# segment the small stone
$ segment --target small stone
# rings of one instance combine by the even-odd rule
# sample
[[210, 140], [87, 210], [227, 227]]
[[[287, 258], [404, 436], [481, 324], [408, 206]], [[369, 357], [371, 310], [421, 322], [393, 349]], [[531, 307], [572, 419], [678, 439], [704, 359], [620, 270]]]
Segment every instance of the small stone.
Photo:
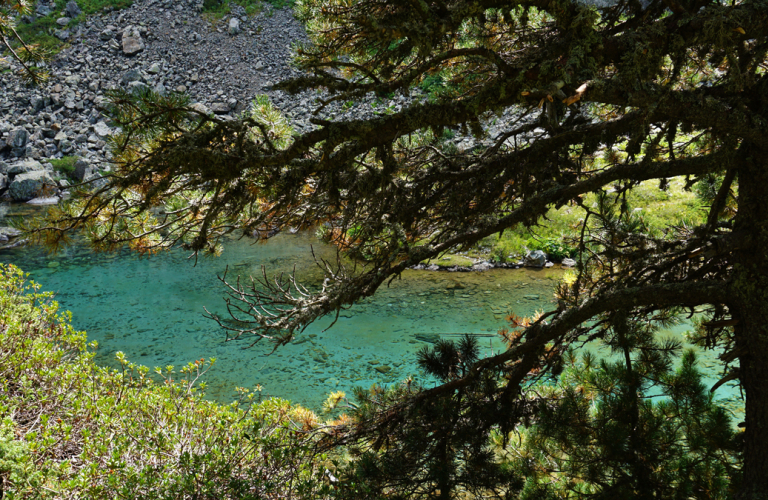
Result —
[[187, 89], [186, 86], [182, 85], [178, 85], [175, 90], [179, 93], [183, 93], [186, 92]]
[[77, 3], [72, 0], [66, 3], [65, 11], [70, 18], [75, 18], [81, 14], [81, 10]]
[[61, 17], [56, 20], [56, 24], [59, 26], [64, 27], [68, 25], [70, 23], [71, 19], [72, 18], [66, 17]]
[[229, 104], [220, 102], [214, 102], [211, 106], [211, 110], [216, 114], [227, 114], [231, 111], [230, 110]]
[[153, 63], [147, 71], [148, 73], [152, 74], [156, 74], [160, 73], [161, 69], [161, 67], [159, 63]]
[[375, 370], [383, 374], [385, 374], [391, 371], [392, 369], [393, 368], [387, 365], [380, 365], [382, 366], [377, 366], [376, 365]]
[[562, 266], [565, 267], [574, 267], [578, 264], [577, 263], [574, 259], [568, 258], [564, 258], [562, 261]]
[[241, 30], [240, 26], [240, 22], [238, 18], [234, 17], [233, 17], [229, 19], [228, 31], [230, 35], [235, 35], [239, 34]]
[[94, 127], [94, 131], [97, 136], [102, 137], [107, 137], [111, 135], [112, 131], [110, 127], [103, 121], [99, 121]]
[[145, 47], [139, 30], [129, 25], [123, 32], [122, 41], [122, 49], [124, 54], [128, 56], [132, 56], [144, 50]]

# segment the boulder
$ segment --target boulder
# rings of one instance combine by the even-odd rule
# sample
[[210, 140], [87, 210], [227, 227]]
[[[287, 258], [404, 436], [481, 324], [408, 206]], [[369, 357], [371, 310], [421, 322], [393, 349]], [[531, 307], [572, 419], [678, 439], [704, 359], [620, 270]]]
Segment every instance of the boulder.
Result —
[[56, 20], [56, 24], [62, 27], [64, 27], [68, 25], [70, 23], [71, 19], [72, 18], [66, 17], [61, 17]]
[[80, 15], [82, 11], [78, 5], [75, 1], [70, 1], [66, 3], [65, 12], [70, 18], [74, 18]]
[[524, 258], [524, 265], [528, 267], [532, 267], [543, 268], [547, 261], [547, 256], [544, 252], [540, 250], [535, 251], [527, 253]]
[[86, 160], [81, 159], [76, 161], [74, 165], [74, 171], [73, 176], [77, 181], [81, 182], [88, 176], [93, 173], [92, 169], [90, 165]]
[[125, 55], [132, 56], [144, 50], [144, 43], [141, 37], [139, 30], [132, 26], [128, 26], [123, 32], [122, 37], [122, 50]]
[[13, 156], [23, 156], [26, 151], [26, 147], [29, 136], [29, 134], [25, 128], [19, 128], [10, 132], [9, 136], [6, 140], [7, 147], [10, 147]]
[[9, 193], [12, 199], [16, 201], [27, 201], [36, 198], [43, 192], [46, 187], [51, 188], [55, 188], [56, 184], [47, 171], [43, 170], [38, 170], [17, 175], [13, 180], [9, 188]]
[[10, 176], [14, 176], [20, 174], [35, 171], [45, 170], [44, 166], [40, 162], [33, 160], [28, 160], [15, 164], [7, 168], [6, 173]]
[[574, 260], [569, 258], [564, 258], [562, 261], [562, 266], [565, 267], [575, 267], [577, 264], [578, 263]]

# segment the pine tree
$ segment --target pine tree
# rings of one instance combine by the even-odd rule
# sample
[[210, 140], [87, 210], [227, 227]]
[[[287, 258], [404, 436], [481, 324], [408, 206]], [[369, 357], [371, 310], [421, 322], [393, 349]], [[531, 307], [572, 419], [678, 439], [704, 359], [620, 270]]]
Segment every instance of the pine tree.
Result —
[[[621, 328], [683, 313], [705, 315], [698, 333], [700, 343], [723, 349], [723, 381], [737, 380], [746, 395], [741, 499], [768, 497], [768, 302], [768, 164], [767, 0], [731, 1], [624, 0], [597, 6], [569, 0], [305, 0], [296, 6], [315, 44], [297, 47], [295, 63], [306, 75], [278, 84], [286, 92], [320, 89], [315, 130], [298, 134], [264, 98], [241, 120], [227, 121], [190, 109], [182, 96], [115, 95], [113, 114], [123, 133], [114, 141], [116, 169], [108, 185], [72, 202], [38, 233], [51, 244], [59, 243], [72, 228], [87, 228], [95, 244], [107, 248], [126, 242], [144, 252], [181, 244], [194, 251], [216, 252], [221, 238], [232, 231], [269, 235], [276, 228], [326, 226], [329, 239], [353, 256], [364, 256], [370, 264], [362, 269], [329, 264], [322, 289], [310, 293], [292, 278], [249, 287], [233, 282], [231, 292], [256, 327], [237, 332], [284, 343], [313, 320], [354, 304], [409, 267], [520, 225], [536, 226], [551, 206], [578, 205], [588, 214], [578, 234], [579, 275], [558, 290], [558, 306], [522, 326], [505, 352], [458, 367], [435, 388], [408, 391], [349, 426], [342, 440], [369, 439], [393, 423], [444, 415], [447, 421], [422, 422], [434, 440], [428, 457], [409, 456], [405, 463], [443, 464], [429, 472], [438, 485], [470, 484], [457, 461], [488, 464], [482, 449], [457, 450], [440, 443], [471, 441], [470, 433], [506, 432], [534, 417], [539, 405], [525, 396], [533, 380], [563, 366], [563, 354], [584, 340], [604, 337]], [[661, 190], [675, 176], [710, 193], [706, 220], [699, 225], [681, 224], [654, 235], [626, 202], [626, 194], [643, 182], [657, 180]], [[334, 120], [322, 113], [328, 104], [398, 94], [407, 100], [371, 119]], [[461, 150], [446, 137], [457, 133], [476, 142]], [[431, 91], [428, 100], [411, 94], [416, 85]], [[459, 425], [468, 411], [477, 428]], [[597, 195], [596, 207], [584, 203], [589, 193]], [[491, 472], [505, 482], [505, 472]]]

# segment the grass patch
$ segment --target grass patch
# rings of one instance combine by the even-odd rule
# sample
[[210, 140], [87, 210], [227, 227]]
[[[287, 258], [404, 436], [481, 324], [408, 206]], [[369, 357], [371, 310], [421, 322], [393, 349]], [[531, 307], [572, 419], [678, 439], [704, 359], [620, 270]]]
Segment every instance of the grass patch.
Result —
[[203, 10], [208, 16], [212, 16], [214, 19], [218, 19], [230, 13], [233, 5], [238, 5], [244, 8], [248, 16], [254, 15], [262, 12], [267, 4], [275, 9], [292, 8], [295, 4], [295, 0], [205, 0], [203, 6]]
[[[574, 240], [579, 236], [587, 213], [580, 207], [575, 205], [549, 210], [542, 225], [531, 228], [518, 227], [504, 232], [502, 236], [494, 236], [484, 239], [469, 255], [481, 258], [490, 258], [499, 262], [508, 262], [518, 260], [529, 251], [541, 250], [548, 254], [553, 260], [558, 261], [565, 257], [574, 257], [576, 249]], [[642, 183], [627, 194], [628, 204], [644, 222], [653, 236], [660, 236], [672, 225], [680, 224], [693, 225], [702, 223], [706, 216], [701, 199], [693, 192], [684, 190], [684, 179], [670, 179], [667, 190], [659, 189], [658, 181], [650, 181]], [[594, 194], [585, 196], [584, 202], [587, 207], [597, 208], [597, 199]]]
[[55, 171], [63, 175], [71, 178], [74, 174], [75, 170], [75, 163], [80, 159], [76, 156], [65, 156], [59, 159], [54, 159], [48, 160], [52, 165]]
[[[56, 20], [61, 17], [68, 0], [56, 0], [55, 7], [50, 15], [38, 18], [30, 24], [21, 23], [17, 26], [17, 30], [22, 39], [27, 43], [38, 45], [42, 49], [52, 54], [58, 53], [66, 44], [54, 36], [54, 32], [61, 27], [56, 24]], [[84, 20], [86, 16], [100, 12], [106, 9], [121, 9], [129, 7], [134, 0], [78, 0], [78, 4], [82, 12], [67, 25], [64, 29], [71, 29]]]
[[474, 260], [457, 254], [447, 254], [437, 259], [431, 259], [423, 262], [428, 265], [433, 264], [441, 266], [448, 266], [450, 267], [455, 266], [470, 267], [474, 264]]

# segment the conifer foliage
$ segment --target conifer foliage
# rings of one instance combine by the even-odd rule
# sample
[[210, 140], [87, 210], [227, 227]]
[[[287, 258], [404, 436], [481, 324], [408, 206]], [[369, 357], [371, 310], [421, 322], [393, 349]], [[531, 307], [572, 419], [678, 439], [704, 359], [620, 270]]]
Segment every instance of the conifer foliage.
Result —
[[[739, 498], [766, 498], [768, 487], [768, 279], [768, 154], [768, 0], [625, 0], [597, 5], [568, 0], [303, 0], [295, 9], [307, 25], [314, 44], [296, 47], [296, 64], [306, 75], [277, 85], [288, 93], [319, 89], [314, 130], [298, 134], [269, 102], [260, 98], [249, 115], [231, 122], [190, 109], [179, 96], [115, 95], [113, 113], [123, 132], [114, 142], [116, 167], [108, 185], [73, 201], [39, 234], [51, 244], [59, 243], [70, 228], [86, 228], [96, 244], [106, 248], [126, 241], [145, 252], [180, 243], [195, 251], [216, 251], [221, 237], [234, 231], [270, 235], [275, 228], [324, 226], [329, 239], [352, 256], [366, 258], [368, 266], [355, 268], [329, 264], [322, 289], [307, 291], [295, 278], [231, 285], [230, 291], [252, 327], [235, 332], [284, 343], [313, 320], [351, 305], [413, 265], [520, 225], [536, 225], [551, 206], [578, 205], [588, 214], [575, 242], [580, 251], [578, 274], [557, 290], [558, 306], [507, 331], [508, 349], [490, 358], [474, 359], [469, 343], [424, 354], [421, 361], [442, 383], [427, 390], [405, 386], [396, 394], [363, 396], [369, 407], [335, 434], [343, 442], [360, 442], [406, 466], [424, 466], [412, 489], [444, 498], [485, 478], [483, 488], [505, 485], [498, 494], [514, 490], [515, 474], [497, 467], [482, 443], [496, 431], [504, 436], [521, 423], [536, 423], [550, 397], [531, 395], [531, 384], [565, 367], [564, 354], [589, 339], [636, 335], [635, 330], [685, 313], [705, 316], [697, 335], [700, 344], [722, 349], [723, 379], [740, 383], [746, 399]], [[652, 234], [625, 198], [639, 183], [655, 180], [663, 190], [674, 177], [708, 194], [707, 215], [701, 224], [680, 224]], [[636, 429], [667, 411], [638, 400], [653, 369], [652, 349], [632, 348], [622, 372], [614, 372], [622, 388], [609, 413], [632, 419], [627, 439], [656, 440], [656, 434]], [[656, 496], [637, 477], [656, 477], [642, 445], [625, 448], [627, 465], [608, 481], [588, 476], [607, 495], [617, 491]], [[400, 95], [408, 99], [370, 119], [334, 120], [322, 113], [326, 105]], [[420, 431], [431, 440], [419, 448], [408, 443]], [[555, 435], [567, 449], [577, 436]], [[447, 137], [475, 138], [460, 148]], [[370, 472], [383, 484], [398, 487], [379, 475], [381, 467]], [[412, 93], [417, 86], [430, 93], [427, 98]], [[686, 431], [687, 442], [696, 443], [698, 434]], [[695, 467], [710, 467], [709, 454]], [[579, 475], [579, 460], [568, 465]], [[591, 192], [598, 202], [584, 203]]]

